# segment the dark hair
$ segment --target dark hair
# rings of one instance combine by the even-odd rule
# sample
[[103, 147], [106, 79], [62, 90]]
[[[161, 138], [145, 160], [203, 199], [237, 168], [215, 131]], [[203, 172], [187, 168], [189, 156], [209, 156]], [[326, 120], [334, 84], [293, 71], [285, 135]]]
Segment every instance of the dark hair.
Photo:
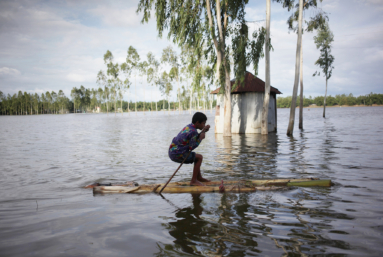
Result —
[[207, 119], [207, 118], [205, 114], [201, 112], [197, 112], [193, 115], [192, 119], [192, 123], [195, 124], [197, 122], [201, 123], [208, 120]]

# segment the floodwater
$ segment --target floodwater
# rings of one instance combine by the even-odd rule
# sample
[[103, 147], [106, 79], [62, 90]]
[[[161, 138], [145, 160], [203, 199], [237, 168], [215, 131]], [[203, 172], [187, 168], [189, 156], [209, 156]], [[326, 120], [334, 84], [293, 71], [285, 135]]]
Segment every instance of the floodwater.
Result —
[[[330, 188], [293, 188], [281, 191], [246, 193], [164, 194], [165, 199], [153, 193], [141, 195], [129, 194], [95, 195], [83, 186], [95, 182], [113, 182], [134, 181], [141, 183], [165, 183], [179, 165], [168, 160], [167, 151], [172, 138], [192, 120], [189, 112], [123, 114], [84, 114], [17, 116], [0, 117], [0, 256], [258, 256], [344, 255], [363, 256], [381, 256], [383, 252], [383, 185], [383, 135], [383, 107], [355, 107], [350, 108], [327, 108], [327, 119], [322, 119], [322, 109], [304, 109], [304, 131], [295, 128], [293, 137], [286, 137], [289, 109], [278, 109], [278, 132], [264, 137], [260, 135], [234, 135], [231, 139], [214, 134], [213, 127], [197, 151], [205, 157], [202, 167], [203, 175], [212, 180], [315, 177], [331, 179], [335, 185]], [[172, 181], [188, 181], [191, 177], [192, 165], [184, 165]], [[214, 126], [214, 115], [208, 111], [208, 123]]]

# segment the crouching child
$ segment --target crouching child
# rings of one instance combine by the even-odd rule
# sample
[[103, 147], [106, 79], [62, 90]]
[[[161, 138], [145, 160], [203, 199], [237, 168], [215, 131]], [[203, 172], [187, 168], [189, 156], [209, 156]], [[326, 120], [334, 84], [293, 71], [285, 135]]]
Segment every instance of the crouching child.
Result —
[[[179, 133], [176, 137], [174, 137], [170, 146], [168, 154], [170, 159], [175, 162], [180, 163], [193, 164], [194, 162], [193, 174], [189, 185], [202, 186], [204, 185], [200, 182], [208, 182], [210, 181], [202, 177], [200, 169], [203, 160], [203, 156], [200, 154], [196, 154], [193, 150], [199, 146], [199, 145], [205, 137], [205, 132], [209, 131], [211, 125], [206, 125], [207, 118], [206, 115], [200, 112], [198, 112], [193, 115], [192, 119], [192, 123], [184, 127]], [[197, 129], [202, 130], [200, 134], [197, 131]], [[186, 156], [188, 158], [185, 160]]]

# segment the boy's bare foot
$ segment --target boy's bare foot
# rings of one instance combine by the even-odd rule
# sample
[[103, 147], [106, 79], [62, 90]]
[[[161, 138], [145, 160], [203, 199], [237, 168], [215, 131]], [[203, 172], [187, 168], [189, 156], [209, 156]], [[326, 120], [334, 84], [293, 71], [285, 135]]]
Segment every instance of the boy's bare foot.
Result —
[[207, 179], [200, 177], [202, 178], [198, 178], [198, 181], [203, 182], [211, 182], [211, 181]]
[[190, 181], [190, 185], [193, 186], [206, 186], [199, 181], [197, 180], [195, 181]]

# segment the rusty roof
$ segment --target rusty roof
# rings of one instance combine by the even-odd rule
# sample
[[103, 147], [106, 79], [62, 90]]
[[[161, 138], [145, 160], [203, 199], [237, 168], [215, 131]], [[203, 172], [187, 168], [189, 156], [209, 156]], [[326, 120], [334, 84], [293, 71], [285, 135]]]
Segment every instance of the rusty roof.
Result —
[[[253, 92], [265, 92], [265, 82], [260, 79], [249, 72], [246, 72], [245, 79], [245, 84], [242, 88], [242, 86], [238, 86], [235, 90], [232, 91], [232, 94], [240, 93]], [[270, 89], [270, 93], [281, 94], [282, 94], [278, 89], [271, 86]], [[211, 94], [217, 94], [221, 88], [217, 88], [217, 89], [211, 92]], [[236, 79], [231, 80], [231, 87], [232, 89], [235, 81], [235, 80]]]

